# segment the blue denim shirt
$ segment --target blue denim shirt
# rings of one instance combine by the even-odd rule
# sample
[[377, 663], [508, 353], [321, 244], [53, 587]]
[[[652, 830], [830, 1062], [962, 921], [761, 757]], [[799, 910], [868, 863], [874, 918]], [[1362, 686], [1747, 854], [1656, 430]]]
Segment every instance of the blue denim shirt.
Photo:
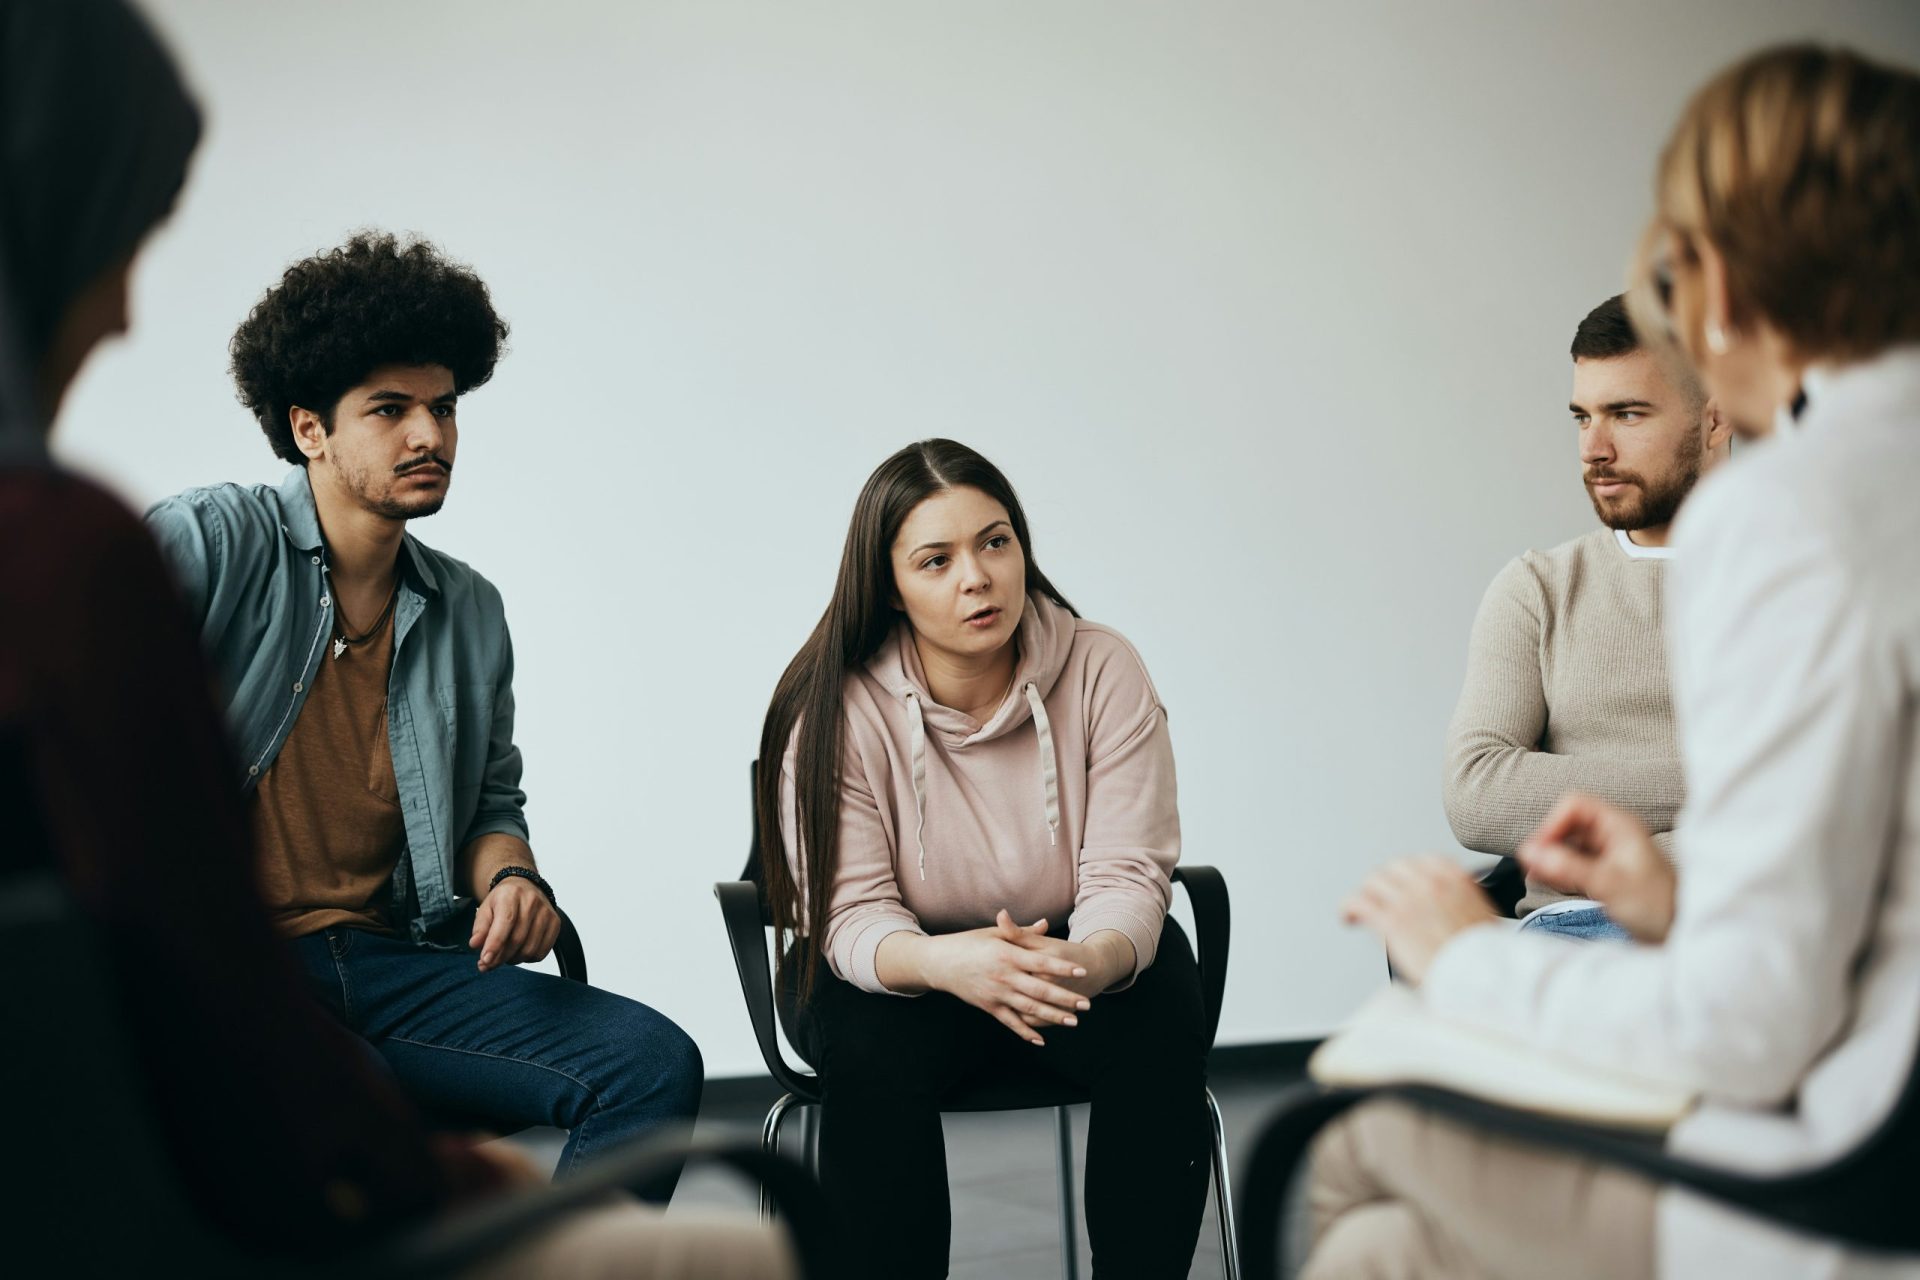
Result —
[[[464, 563], [426, 547], [409, 534], [402, 544], [388, 706], [389, 740], [409, 851], [396, 870], [395, 903], [417, 905], [409, 930], [415, 941], [465, 945], [440, 929], [467, 905], [455, 873], [457, 854], [481, 835], [504, 833], [527, 839], [520, 753], [513, 743], [512, 650], [498, 589]], [[218, 677], [245, 772], [237, 783], [249, 791], [272, 764], [304, 705], [305, 693], [330, 646], [334, 615], [328, 558], [307, 473], [298, 467], [277, 487], [227, 484], [190, 490], [154, 505], [146, 519], [174, 570]]]

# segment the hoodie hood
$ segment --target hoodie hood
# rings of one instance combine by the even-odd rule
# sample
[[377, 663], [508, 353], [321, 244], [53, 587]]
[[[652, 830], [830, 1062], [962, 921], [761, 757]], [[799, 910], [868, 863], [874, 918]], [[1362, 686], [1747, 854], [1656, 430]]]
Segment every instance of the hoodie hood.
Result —
[[903, 702], [911, 698], [919, 704], [926, 729], [951, 750], [1007, 736], [1029, 721], [1032, 707], [1024, 692], [1030, 685], [1043, 702], [1051, 694], [1072, 650], [1077, 620], [1069, 611], [1041, 594], [1029, 593], [1016, 636], [1018, 658], [1012, 687], [1007, 698], [984, 724], [933, 700], [910, 626], [903, 620], [867, 664], [867, 670], [889, 694]]
[[1040, 774], [1035, 795], [1044, 808], [1050, 839], [1057, 841], [1060, 813], [1057, 762], [1050, 723], [1044, 705], [1064, 669], [1073, 646], [1077, 620], [1071, 612], [1040, 593], [1029, 593], [1015, 640], [1019, 651], [1013, 681], [1006, 698], [984, 724], [933, 700], [910, 626], [903, 620], [867, 665], [868, 672], [890, 695], [905, 704], [911, 726], [910, 757], [916, 813], [917, 870], [921, 880], [926, 878], [924, 829], [926, 818], [925, 770], [928, 733], [936, 735], [946, 749], [955, 751], [1008, 736], [1031, 723], [1039, 741]]

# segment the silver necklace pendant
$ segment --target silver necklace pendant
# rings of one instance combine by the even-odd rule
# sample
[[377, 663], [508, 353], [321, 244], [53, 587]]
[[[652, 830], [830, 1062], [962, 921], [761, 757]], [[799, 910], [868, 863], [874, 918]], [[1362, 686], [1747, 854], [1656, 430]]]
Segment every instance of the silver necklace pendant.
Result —
[[347, 642], [342, 638], [336, 637], [333, 642], [333, 658], [337, 661], [344, 653], [348, 646]]

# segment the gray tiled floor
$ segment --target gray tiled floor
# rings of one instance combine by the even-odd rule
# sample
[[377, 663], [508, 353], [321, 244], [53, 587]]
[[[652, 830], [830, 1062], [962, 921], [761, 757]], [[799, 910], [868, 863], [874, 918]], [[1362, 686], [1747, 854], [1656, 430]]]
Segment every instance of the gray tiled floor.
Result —
[[[1048, 1112], [953, 1115], [945, 1119], [954, 1226], [951, 1280], [1050, 1280], [1061, 1275], [1052, 1122]], [[1268, 1113], [1279, 1090], [1295, 1077], [1275, 1076], [1260, 1079], [1216, 1078], [1214, 1088], [1226, 1122], [1229, 1155], [1236, 1174], [1241, 1166], [1253, 1127]], [[713, 1171], [693, 1171], [683, 1183], [674, 1203], [750, 1209], [756, 1204], [751, 1188]], [[702, 1132], [757, 1138], [763, 1111], [753, 1104], [706, 1108], [699, 1121]], [[1223, 1274], [1214, 1205], [1211, 1197], [1190, 1276], [1197, 1280], [1218, 1280]], [[563, 1134], [538, 1129], [512, 1139], [547, 1159], [557, 1156]], [[1085, 1108], [1075, 1108], [1076, 1168], [1083, 1157], [1086, 1132]], [[797, 1150], [800, 1125], [797, 1116], [788, 1118], [787, 1150]], [[1081, 1276], [1091, 1275], [1083, 1226], [1080, 1232]], [[1077, 1221], [1084, 1224], [1084, 1215], [1076, 1204]]]

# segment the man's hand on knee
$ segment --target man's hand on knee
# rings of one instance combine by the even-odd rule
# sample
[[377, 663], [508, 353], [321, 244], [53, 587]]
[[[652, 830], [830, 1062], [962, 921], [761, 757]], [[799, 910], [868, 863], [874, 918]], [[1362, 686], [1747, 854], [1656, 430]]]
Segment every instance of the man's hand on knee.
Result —
[[482, 973], [500, 966], [540, 960], [550, 953], [561, 931], [558, 912], [534, 883], [522, 876], [509, 876], [488, 891], [478, 906], [468, 947], [480, 950], [479, 969]]

